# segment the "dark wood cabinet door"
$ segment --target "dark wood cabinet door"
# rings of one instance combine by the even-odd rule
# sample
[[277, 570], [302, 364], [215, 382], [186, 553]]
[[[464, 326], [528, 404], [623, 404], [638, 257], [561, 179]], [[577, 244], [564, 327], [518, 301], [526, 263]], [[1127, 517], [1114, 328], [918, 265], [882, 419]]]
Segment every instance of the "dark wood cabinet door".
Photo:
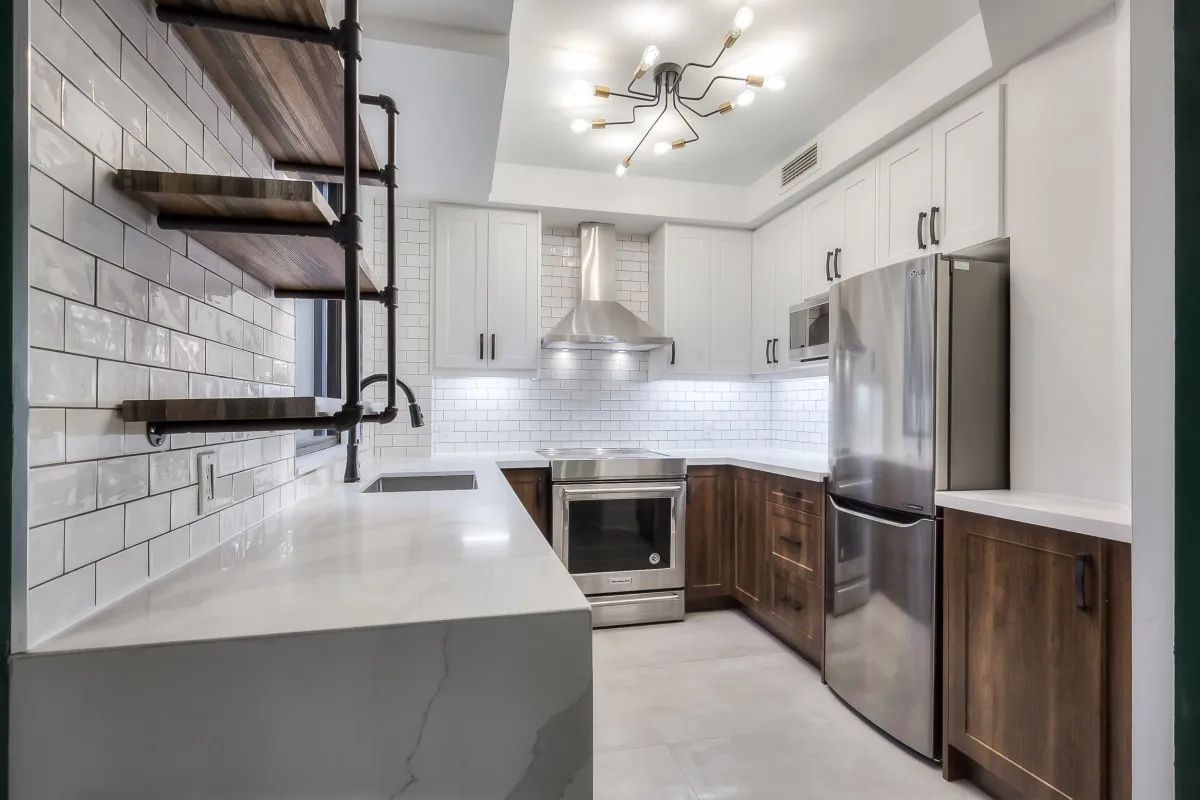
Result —
[[550, 502], [549, 473], [548, 469], [511, 469], [503, 471], [510, 485], [546, 538], [550, 542]]
[[751, 470], [737, 469], [735, 481], [735, 511], [733, 561], [733, 596], [749, 607], [767, 613], [769, 604], [768, 557], [766, 541], [766, 500], [765, 485], [761, 474]]
[[724, 466], [692, 467], [688, 471], [688, 496], [685, 527], [685, 584], [688, 601], [729, 595], [731, 578], [730, 560], [732, 540], [728, 498], [728, 470]]
[[1106, 543], [1095, 538], [950, 510], [945, 513], [945, 602], [947, 743], [1031, 799], [1101, 800], [1106, 794], [1106, 597]]
[[767, 525], [769, 554], [772, 565], [790, 572], [819, 586], [823, 584], [824, 519], [770, 501], [767, 505]]

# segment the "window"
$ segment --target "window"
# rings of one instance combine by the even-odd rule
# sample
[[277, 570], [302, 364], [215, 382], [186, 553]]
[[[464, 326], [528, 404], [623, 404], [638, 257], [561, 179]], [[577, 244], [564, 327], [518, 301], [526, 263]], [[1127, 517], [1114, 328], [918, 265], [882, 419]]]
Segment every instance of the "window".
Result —
[[[295, 392], [297, 396], [342, 397], [342, 300], [296, 300], [295, 304], [296, 322], [296, 379]], [[342, 439], [336, 430], [315, 430], [296, 432], [296, 454], [301, 455], [334, 446]], [[341, 212], [341, 186], [334, 184], [318, 184], [334, 211]]]

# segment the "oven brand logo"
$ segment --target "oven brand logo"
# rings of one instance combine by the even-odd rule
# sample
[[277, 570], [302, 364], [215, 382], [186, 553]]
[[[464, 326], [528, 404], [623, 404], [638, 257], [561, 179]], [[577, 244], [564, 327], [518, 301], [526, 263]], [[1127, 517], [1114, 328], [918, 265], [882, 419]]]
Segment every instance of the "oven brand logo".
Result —
[[656, 565], [660, 563], [661, 559], [660, 555], [657, 553], [651, 553], [649, 557], [649, 561], [651, 565]]

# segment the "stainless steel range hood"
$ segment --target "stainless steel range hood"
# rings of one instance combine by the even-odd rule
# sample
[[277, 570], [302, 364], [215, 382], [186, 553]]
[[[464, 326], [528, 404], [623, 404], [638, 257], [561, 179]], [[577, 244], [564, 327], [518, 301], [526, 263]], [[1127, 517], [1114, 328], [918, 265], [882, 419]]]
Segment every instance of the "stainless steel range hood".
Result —
[[624, 350], [650, 350], [670, 345], [673, 339], [664, 336], [616, 300], [616, 234], [614, 224], [580, 223], [579, 232], [581, 247], [581, 300], [542, 340], [542, 348], [561, 349]]

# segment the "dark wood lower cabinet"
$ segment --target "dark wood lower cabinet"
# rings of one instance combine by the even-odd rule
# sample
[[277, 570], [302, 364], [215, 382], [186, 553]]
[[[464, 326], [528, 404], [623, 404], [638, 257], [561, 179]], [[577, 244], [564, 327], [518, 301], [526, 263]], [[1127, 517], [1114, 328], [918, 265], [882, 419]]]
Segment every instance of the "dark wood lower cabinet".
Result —
[[731, 475], [729, 468], [720, 466], [691, 467], [688, 471], [688, 496], [685, 527], [685, 586], [687, 603], [693, 607], [701, 607], [705, 600], [731, 595], [732, 522]]
[[945, 770], [947, 778], [972, 777], [977, 766], [1022, 797], [1051, 800], [1098, 800], [1129, 797], [1129, 597], [1128, 546], [1087, 536], [950, 510], [946, 511], [944, 524]]
[[752, 610], [766, 613], [769, 609], [769, 566], [767, 546], [765, 482], [761, 473], [745, 469], [737, 469], [735, 478], [734, 497], [735, 509], [733, 557], [733, 597]]
[[550, 477], [548, 469], [539, 468], [511, 469], [502, 471], [516, 494], [548, 541], [551, 541], [550, 490]]

